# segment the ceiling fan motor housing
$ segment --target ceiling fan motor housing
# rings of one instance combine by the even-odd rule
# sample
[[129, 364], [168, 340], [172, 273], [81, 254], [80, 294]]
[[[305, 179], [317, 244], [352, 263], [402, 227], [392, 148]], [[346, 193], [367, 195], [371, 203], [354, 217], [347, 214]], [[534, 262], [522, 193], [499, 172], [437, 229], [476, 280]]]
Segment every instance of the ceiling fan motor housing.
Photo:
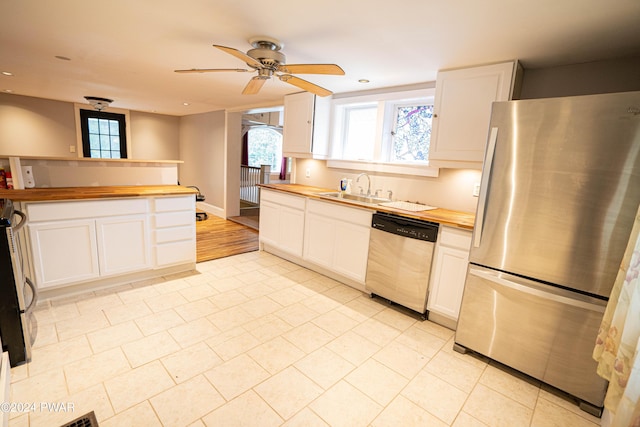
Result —
[[[252, 49], [247, 52], [247, 55], [257, 60], [262, 63], [266, 67], [271, 68], [275, 70], [278, 66], [285, 63], [286, 59], [285, 55], [278, 51], [267, 48], [260, 47], [258, 48]], [[253, 68], [258, 68], [249, 64], [247, 64]]]

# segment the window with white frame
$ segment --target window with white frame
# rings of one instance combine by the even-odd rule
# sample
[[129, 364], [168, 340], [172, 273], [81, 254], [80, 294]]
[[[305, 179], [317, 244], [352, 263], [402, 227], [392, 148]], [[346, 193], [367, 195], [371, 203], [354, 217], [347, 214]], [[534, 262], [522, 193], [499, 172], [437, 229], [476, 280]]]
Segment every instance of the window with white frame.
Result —
[[365, 162], [411, 165], [427, 165], [433, 113], [433, 100], [434, 89], [419, 90], [334, 99], [334, 124], [332, 158], [336, 160], [367, 161]]

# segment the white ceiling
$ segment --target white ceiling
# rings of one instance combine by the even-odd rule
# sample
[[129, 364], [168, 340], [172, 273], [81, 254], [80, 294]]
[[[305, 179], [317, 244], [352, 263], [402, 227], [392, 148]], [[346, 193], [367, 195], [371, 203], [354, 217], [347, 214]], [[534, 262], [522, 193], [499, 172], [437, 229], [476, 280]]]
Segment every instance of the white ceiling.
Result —
[[[0, 75], [0, 90], [30, 96], [82, 103], [87, 95], [114, 99], [113, 107], [175, 115], [182, 115], [222, 109], [278, 104], [286, 93], [299, 92], [298, 88], [275, 79], [268, 81], [258, 95], [240, 95], [251, 73], [176, 74], [172, 70], [190, 68], [246, 68], [241, 61], [210, 46], [216, 43], [245, 51], [251, 48], [247, 40], [253, 36], [264, 35], [281, 40], [288, 63], [336, 63], [345, 70], [346, 76], [299, 76], [338, 93], [433, 81], [438, 70], [515, 59], [519, 59], [526, 68], [537, 68], [629, 56], [640, 55], [640, 0], [405, 0], [397, 1], [365, 0], [120, 0], [98, 1], [76, 0], [0, 0], [0, 71], [12, 72], [13, 76]], [[370, 79], [370, 84], [357, 83], [362, 78]]]

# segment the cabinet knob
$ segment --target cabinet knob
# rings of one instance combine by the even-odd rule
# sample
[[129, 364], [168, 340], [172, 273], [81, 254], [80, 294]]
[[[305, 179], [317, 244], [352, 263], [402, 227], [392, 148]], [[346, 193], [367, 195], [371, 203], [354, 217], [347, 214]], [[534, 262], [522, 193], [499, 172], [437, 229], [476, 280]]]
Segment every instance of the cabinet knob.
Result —
[[435, 118], [439, 117], [438, 116], [437, 112], [436, 114], [435, 112], [432, 117]]

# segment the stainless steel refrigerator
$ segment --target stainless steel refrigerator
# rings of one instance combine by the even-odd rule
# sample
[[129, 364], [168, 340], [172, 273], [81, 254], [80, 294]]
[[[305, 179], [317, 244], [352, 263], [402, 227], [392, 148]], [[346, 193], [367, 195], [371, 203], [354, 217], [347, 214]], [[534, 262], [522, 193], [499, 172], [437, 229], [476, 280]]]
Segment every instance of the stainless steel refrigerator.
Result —
[[623, 93], [502, 102], [494, 103], [483, 170], [469, 265], [455, 340], [457, 351], [469, 349], [494, 359], [579, 398], [582, 409], [597, 414], [601, 411], [607, 383], [596, 374], [596, 364], [591, 357], [601, 319], [620, 264], [640, 201], [640, 92]]

